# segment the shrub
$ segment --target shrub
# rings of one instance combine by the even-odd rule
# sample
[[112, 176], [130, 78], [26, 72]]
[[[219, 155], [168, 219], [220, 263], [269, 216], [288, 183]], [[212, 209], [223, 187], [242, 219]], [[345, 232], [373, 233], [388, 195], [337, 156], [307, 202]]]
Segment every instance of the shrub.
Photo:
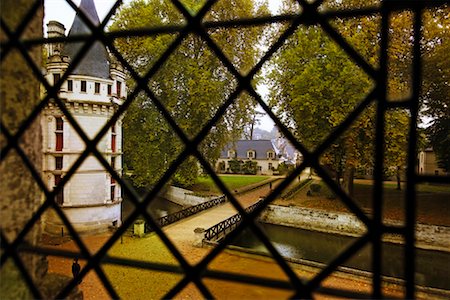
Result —
[[336, 199], [336, 195], [334, 193], [328, 186], [324, 186], [324, 192], [323, 192], [326, 198], [329, 199]]
[[228, 162], [230, 169], [232, 173], [240, 173], [241, 171], [241, 167], [242, 161], [241, 161], [234, 159]]
[[250, 174], [255, 175], [257, 172], [257, 162], [251, 161], [245, 161], [245, 162], [242, 166], [242, 170], [244, 174]]
[[310, 186], [310, 188], [311, 192], [315, 194], [319, 194], [321, 190], [322, 186], [320, 184], [312, 183]]

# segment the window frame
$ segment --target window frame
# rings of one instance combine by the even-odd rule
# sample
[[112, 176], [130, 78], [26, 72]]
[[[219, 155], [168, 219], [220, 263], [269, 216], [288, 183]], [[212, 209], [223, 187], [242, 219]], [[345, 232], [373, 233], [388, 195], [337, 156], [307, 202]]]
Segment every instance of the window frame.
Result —
[[121, 98], [122, 96], [122, 82], [120, 81], [116, 81], [116, 92], [117, 98]]
[[87, 81], [85, 80], [81, 80], [80, 83], [80, 92], [83, 93], [87, 93]]
[[55, 136], [55, 151], [59, 151], [57, 152], [63, 151], [64, 145], [64, 121], [62, 117], [55, 117], [55, 132], [54, 130]]
[[[377, 84], [377, 88], [372, 95], [377, 104], [377, 116], [376, 133], [381, 132], [376, 139], [374, 148], [376, 165], [374, 172], [375, 179], [374, 198], [379, 202], [374, 202], [375, 214], [369, 219], [362, 213], [355, 213], [361, 220], [365, 222], [369, 231], [364, 240], [358, 240], [359, 244], [353, 244], [351, 249], [337, 258], [342, 260], [350, 258], [356, 253], [355, 249], [365, 243], [373, 244], [373, 267], [372, 298], [381, 298], [382, 294], [381, 289], [382, 282], [381, 277], [381, 237], [385, 234], [392, 233], [399, 234], [404, 237], [406, 298], [415, 298], [415, 268], [414, 231], [416, 222], [415, 215], [417, 209], [415, 185], [422, 182], [441, 183], [449, 183], [448, 177], [416, 174], [416, 165], [417, 115], [420, 90], [421, 61], [420, 57], [421, 25], [421, 14], [426, 7], [438, 7], [442, 1], [382, 1], [380, 7], [365, 9], [352, 9], [344, 12], [338, 11], [329, 14], [318, 11], [319, 5], [303, 0], [298, 0], [308, 13], [307, 17], [301, 13], [281, 17], [285, 20], [291, 22], [281, 40], [275, 47], [270, 48], [263, 61], [258, 62], [256, 69], [250, 71], [249, 75], [241, 74], [233, 69], [233, 64], [213, 41], [206, 40], [212, 51], [224, 64], [228, 69], [236, 73], [237, 86], [242, 90], [247, 90], [262, 107], [270, 111], [251, 85], [252, 78], [268, 58], [276, 52], [280, 46], [295, 30], [297, 26], [308, 26], [312, 24], [319, 24], [326, 32], [350, 58], [367, 73], [373, 77]], [[329, 25], [330, 18], [377, 14], [381, 16], [381, 24], [379, 32], [381, 40], [380, 53], [382, 57], [387, 57], [389, 41], [389, 16], [397, 10], [407, 10], [412, 12], [414, 43], [412, 50], [413, 57], [412, 66], [412, 95], [409, 101], [399, 104], [388, 103], [386, 97], [387, 59], [382, 59], [379, 69], [372, 68], [344, 38]], [[411, 113], [410, 124], [410, 135], [408, 151], [409, 155], [407, 175], [407, 184], [405, 194], [408, 199], [405, 210], [406, 220], [402, 228], [384, 226], [381, 217], [383, 197], [382, 188], [382, 175], [380, 171], [383, 165], [383, 138], [384, 114], [393, 107], [401, 107], [406, 109]], [[299, 151], [305, 153], [304, 160], [295, 170], [292, 174], [300, 173], [308, 164], [317, 169], [320, 175], [326, 178], [326, 183], [345, 200], [346, 204], [352, 203], [328, 177], [317, 161], [318, 154], [306, 150], [280, 121], [280, 130]], [[194, 16], [176, 1], [172, 1], [176, 7], [185, 18], [188, 27], [168, 28], [173, 32], [189, 34], [193, 33], [208, 37], [208, 33], [199, 23], [214, 3], [206, 2], [205, 7], [198, 12], [199, 16]], [[209, 294], [206, 286], [202, 284], [202, 279], [211, 275], [206, 270], [208, 262], [203, 265], [182, 269], [186, 279], [170, 291], [168, 295], [175, 296], [187, 284], [194, 282], [204, 297], [208, 298]], [[208, 28], [216, 26], [221, 28], [245, 26], [258, 26], [261, 22], [276, 23], [280, 21], [280, 17], [274, 18], [268, 17], [264, 19], [234, 20], [230, 23], [224, 22], [215, 25], [214, 21], [207, 24]], [[287, 272], [290, 280], [290, 287], [295, 289], [300, 298], [309, 298], [317, 290], [309, 285], [303, 286], [302, 281], [295, 279], [295, 274]], [[22, 51], [22, 55], [27, 55], [23, 49], [26, 44], [21, 39], [22, 29], [15, 32], [13, 28], [8, 31], [6, 52], [15, 47]], [[96, 27], [91, 28], [92, 35], [86, 35], [85, 40], [96, 40], [104, 42], [114, 51], [113, 43], [104, 32], [104, 27]], [[26, 232], [7, 245], [2, 259], [16, 258], [13, 254], [19, 250], [18, 245], [22, 244]], [[233, 233], [242, 231], [244, 227], [251, 227], [262, 208], [249, 213], [242, 212], [243, 223], [237, 227]], [[94, 270], [103, 276], [100, 266], [103, 257], [91, 257], [88, 252], [84, 250], [84, 255], [89, 258], [86, 266], [85, 273]], [[21, 129], [15, 134], [8, 135], [6, 150], [13, 149], [21, 150], [19, 146], [20, 138], [26, 130]], [[245, 283], [255, 283], [254, 278], [225, 273], [215, 275], [217, 279], [233, 280]], [[135, 70], [117, 52], [113, 52], [125, 66], [135, 80], [145, 86], [149, 82], [144, 82], [142, 78], [133, 74]], [[337, 136], [341, 135], [358, 114], [361, 107], [356, 107], [345, 124], [336, 127]], [[335, 261], [335, 265], [329, 265], [320, 278], [313, 282], [317, 286], [335, 270], [339, 260]], [[23, 123], [23, 128], [30, 127], [34, 120], [35, 116], [39, 114], [41, 107], [37, 107]], [[108, 280], [100, 276], [102, 283], [113, 299], [117, 296]], [[77, 282], [71, 281], [60, 294], [61, 298], [68, 295], [71, 289], [77, 286]], [[25, 155], [24, 159], [28, 168], [33, 170], [32, 174], [36, 181], [41, 180], [33, 168], [33, 164]], [[58, 91], [50, 90], [52, 96], [57, 104], [64, 110], [64, 102], [58, 98]], [[182, 36], [162, 55], [166, 57], [182, 42]], [[32, 280], [27, 280], [27, 284], [31, 289], [36, 299], [40, 297]], [[279, 287], [281, 283], [268, 280], [264, 280], [263, 286]], [[240, 207], [229, 190], [224, 190], [233, 205]], [[54, 194], [46, 192], [47, 198], [44, 203], [48, 206], [52, 204]], [[276, 255], [274, 260], [286, 271], [289, 267]], [[213, 259], [225, 246], [219, 245], [208, 258]], [[26, 28], [28, 20], [24, 18], [16, 28]], [[39, 72], [33, 72], [44, 84], [48, 81]], [[28, 224], [32, 225], [38, 221], [39, 215], [34, 215]], [[75, 242], [79, 243], [78, 236], [69, 223], [65, 223], [74, 232]], [[197, 153], [187, 151], [180, 160]], [[143, 216], [147, 221], [152, 222], [152, 218], [143, 211]], [[264, 199], [265, 207], [271, 200], [272, 194]], [[124, 31], [120, 34], [131, 36], [136, 33]], [[149, 204], [151, 197], [146, 197], [142, 205]], [[115, 234], [123, 234], [126, 229], [119, 228]], [[330, 146], [330, 139], [321, 147], [325, 149]], [[94, 154], [99, 155], [94, 149], [96, 145], [92, 145], [91, 150]], [[164, 271], [173, 272], [173, 268], [166, 267]], [[259, 239], [265, 240], [264, 235], [258, 234]], [[228, 242], [233, 236], [224, 239], [224, 243]], [[41, 250], [36, 249], [36, 253], [46, 254]], [[108, 171], [112, 173], [110, 166], [104, 166]], [[33, 16], [33, 9], [26, 15]], [[117, 120], [120, 116], [114, 115], [112, 119]], [[127, 188], [126, 184], [119, 180], [120, 184]], [[90, 139], [83, 140], [90, 145]], [[42, 45], [48, 41], [41, 39]], [[175, 257], [181, 261], [180, 254]], [[213, 178], [219, 185], [220, 180]], [[149, 73], [148, 79], [155, 73]], [[68, 122], [74, 122], [69, 116]], [[171, 247], [170, 241], [164, 241]], [[35, 13], [39, 5], [35, 5]], [[154, 97], [154, 101], [158, 103], [158, 99]], [[164, 236], [159, 230], [157, 234]], [[49, 101], [49, 97], [42, 100]], [[66, 73], [62, 78], [67, 78]], [[80, 10], [76, 9], [80, 13], [84, 13]], [[202, 163], [202, 158], [198, 157]]]
[[101, 83], [99, 82], [95, 82], [94, 85], [94, 93], [96, 94], [100, 94], [101, 92]]
[[68, 81], [67, 79], [67, 91], [69, 92], [73, 92], [73, 80], [69, 79]]

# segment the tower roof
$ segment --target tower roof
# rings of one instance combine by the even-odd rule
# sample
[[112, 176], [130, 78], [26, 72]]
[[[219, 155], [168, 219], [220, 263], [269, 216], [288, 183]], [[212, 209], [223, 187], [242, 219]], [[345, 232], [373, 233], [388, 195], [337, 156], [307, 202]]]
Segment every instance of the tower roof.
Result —
[[[83, 75], [104, 78], [109, 78], [109, 65], [108, 54], [105, 46], [97, 40], [90, 48], [83, 58], [72, 73], [75, 75]], [[81, 0], [79, 8], [89, 19], [94, 25], [99, 25], [100, 23], [98, 15], [93, 0]], [[70, 37], [72, 36], [87, 35], [91, 34], [91, 31], [77, 12], [74, 20], [68, 35]], [[62, 54], [68, 56], [72, 59], [76, 56], [85, 43], [82, 41], [80, 42], [71, 42], [66, 44], [63, 50]]]

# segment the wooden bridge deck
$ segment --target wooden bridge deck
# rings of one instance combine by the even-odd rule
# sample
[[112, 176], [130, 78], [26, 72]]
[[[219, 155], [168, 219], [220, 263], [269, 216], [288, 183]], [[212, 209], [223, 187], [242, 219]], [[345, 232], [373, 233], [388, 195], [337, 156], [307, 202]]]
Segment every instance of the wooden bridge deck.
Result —
[[[228, 202], [218, 206], [204, 211], [170, 225], [164, 227], [163, 230], [177, 247], [182, 252], [189, 251], [195, 241], [195, 235], [194, 230], [197, 228], [202, 228], [207, 229], [228, 218], [237, 213], [237, 211], [231, 203]], [[260, 197], [264, 197], [270, 193], [269, 185], [265, 185], [260, 188], [254, 190], [241, 195], [235, 196], [244, 209], [258, 201]]]

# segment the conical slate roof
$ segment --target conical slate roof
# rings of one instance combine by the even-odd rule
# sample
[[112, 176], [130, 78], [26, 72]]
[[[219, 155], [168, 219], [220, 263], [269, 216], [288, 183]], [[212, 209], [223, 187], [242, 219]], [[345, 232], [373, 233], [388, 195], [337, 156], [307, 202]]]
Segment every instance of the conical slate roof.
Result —
[[[84, 75], [103, 78], [109, 78], [109, 67], [108, 54], [105, 46], [97, 40], [90, 48], [83, 58], [72, 73], [75, 75]], [[79, 9], [91, 20], [94, 25], [100, 24], [99, 18], [93, 0], [82, 0], [80, 4]], [[86, 35], [91, 34], [91, 30], [89, 28], [84, 22], [77, 12], [73, 23], [68, 35], [69, 37], [73, 36]], [[73, 60], [85, 43], [83, 42], [74, 42], [66, 44], [61, 54], [68, 56]]]

